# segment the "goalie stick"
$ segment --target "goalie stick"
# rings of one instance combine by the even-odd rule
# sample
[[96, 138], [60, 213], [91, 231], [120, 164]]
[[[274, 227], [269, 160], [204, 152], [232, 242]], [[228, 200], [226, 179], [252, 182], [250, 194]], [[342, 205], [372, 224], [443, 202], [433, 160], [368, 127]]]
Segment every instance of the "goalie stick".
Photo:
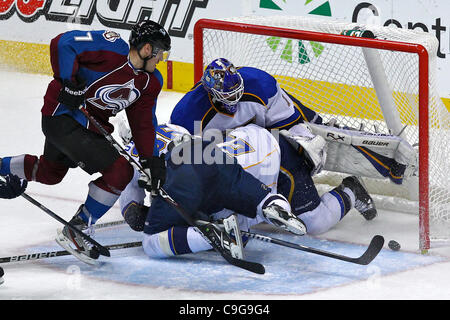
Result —
[[[110, 255], [108, 249], [103, 246], [93, 239], [75, 227], [71, 224], [60, 217], [52, 211], [30, 196], [24, 192], [21, 196], [36, 206], [56, 220], [66, 226], [74, 232], [80, 235], [84, 239], [93, 245], [97, 248], [100, 254], [109, 257]], [[4, 177], [1, 177], [1, 180], [4, 181]]]
[[[140, 172], [147, 175], [150, 178], [139, 163], [128, 154], [124, 149], [103, 127], [95, 118], [91, 116], [87, 110], [82, 105], [78, 108], [109, 142], [112, 146], [130, 162], [130, 164], [135, 165]], [[213, 248], [217, 252], [229, 263], [237, 267], [259, 274], [265, 274], [265, 269], [263, 265], [258, 263], [240, 259], [236, 259], [216, 245], [212, 244]], [[160, 196], [168, 203], [172, 205], [182, 217], [189, 225], [197, 227], [200, 226], [168, 193], [161, 187], [159, 191]], [[213, 244], [213, 241], [209, 242]]]

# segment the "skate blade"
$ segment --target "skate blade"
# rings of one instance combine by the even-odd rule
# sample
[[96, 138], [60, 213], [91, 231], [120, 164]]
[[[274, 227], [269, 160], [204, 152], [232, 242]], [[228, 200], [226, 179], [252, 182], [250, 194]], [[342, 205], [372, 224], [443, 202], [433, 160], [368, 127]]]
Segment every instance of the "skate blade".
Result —
[[57, 232], [57, 236], [55, 239], [56, 242], [67, 251], [81, 261], [85, 263], [93, 266], [97, 266], [99, 265], [98, 260], [93, 259], [80, 252], [72, 247], [72, 243], [67, 237], [62, 234], [62, 230], [58, 228]]

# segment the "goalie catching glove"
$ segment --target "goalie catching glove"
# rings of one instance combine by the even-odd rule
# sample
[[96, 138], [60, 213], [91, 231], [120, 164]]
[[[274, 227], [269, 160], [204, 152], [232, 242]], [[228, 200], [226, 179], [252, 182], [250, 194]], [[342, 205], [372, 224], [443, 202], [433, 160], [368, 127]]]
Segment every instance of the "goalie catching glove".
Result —
[[305, 156], [310, 163], [312, 168], [311, 173], [312, 176], [319, 173], [323, 168], [326, 161], [326, 156], [327, 154], [325, 146], [326, 146], [326, 142], [324, 138], [318, 135], [314, 135], [311, 130], [308, 124], [302, 123], [294, 126], [288, 130], [281, 130], [280, 132], [297, 151], [299, 148], [303, 148]]
[[152, 196], [157, 196], [159, 188], [163, 186], [165, 182], [166, 172], [166, 167], [165, 158], [164, 154], [159, 156], [154, 156], [151, 158], [141, 158], [140, 162], [142, 165], [144, 171], [138, 180], [138, 185], [151, 193]]

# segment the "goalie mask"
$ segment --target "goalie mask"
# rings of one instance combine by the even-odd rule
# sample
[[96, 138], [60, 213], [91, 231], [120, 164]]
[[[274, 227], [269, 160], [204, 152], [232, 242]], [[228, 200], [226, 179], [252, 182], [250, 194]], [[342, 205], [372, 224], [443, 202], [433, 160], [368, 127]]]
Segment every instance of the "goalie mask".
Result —
[[204, 87], [215, 99], [217, 101], [221, 102], [226, 110], [231, 113], [235, 113], [237, 104], [241, 98], [244, 92], [244, 82], [237, 70], [231, 62], [223, 58], [219, 58], [212, 61], [206, 68], [203, 74], [201, 81]]

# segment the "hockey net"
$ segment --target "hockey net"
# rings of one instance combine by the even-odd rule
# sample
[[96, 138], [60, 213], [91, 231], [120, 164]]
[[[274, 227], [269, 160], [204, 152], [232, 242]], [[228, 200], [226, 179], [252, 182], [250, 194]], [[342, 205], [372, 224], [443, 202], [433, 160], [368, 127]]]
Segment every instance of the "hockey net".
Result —
[[[419, 217], [419, 247], [423, 250], [430, 249], [430, 241], [450, 241], [450, 162], [447, 157], [450, 150], [450, 121], [449, 112], [438, 95], [436, 88], [436, 56], [438, 40], [426, 32], [405, 29], [314, 19], [307, 17], [275, 16], [271, 17], [241, 17], [222, 20], [198, 20], [194, 33], [194, 55], [195, 81], [199, 80], [206, 65], [215, 58], [223, 57], [229, 59], [235, 66], [250, 66], [262, 69], [273, 75], [284, 89], [296, 97], [305, 105], [319, 113], [326, 122], [334, 118], [340, 124], [355, 128], [363, 126], [365, 131], [398, 134], [417, 148], [419, 164], [418, 179], [411, 178], [400, 186], [384, 180], [366, 178], [366, 184], [376, 200], [388, 197], [392, 200], [382, 202], [389, 208], [418, 213]], [[323, 173], [314, 179], [317, 183], [338, 184], [341, 180], [340, 176], [329, 173]], [[370, 30], [375, 36], [375, 40], [351, 35], [357, 34], [350, 30]]]

